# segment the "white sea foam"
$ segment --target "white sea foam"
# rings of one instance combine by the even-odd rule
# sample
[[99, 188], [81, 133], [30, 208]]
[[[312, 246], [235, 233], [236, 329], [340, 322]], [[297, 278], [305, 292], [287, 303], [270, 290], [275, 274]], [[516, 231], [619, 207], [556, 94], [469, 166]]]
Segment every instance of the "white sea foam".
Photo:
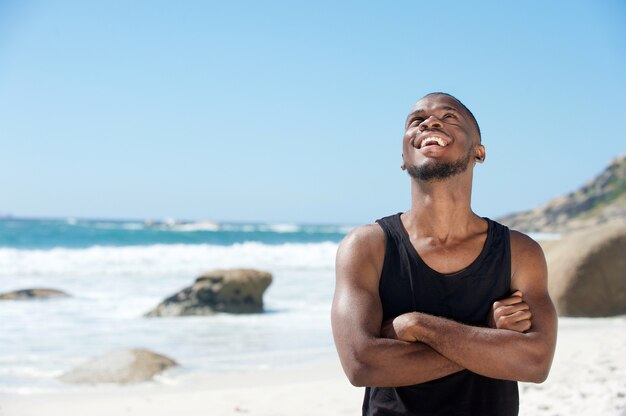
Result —
[[220, 231], [220, 225], [214, 222], [208, 221], [200, 221], [202, 222], [187, 223], [177, 224], [169, 228], [174, 231], [189, 232], [206, 231], [210, 231], [214, 232], [216, 231]]
[[299, 225], [293, 224], [283, 223], [285, 224], [272, 224], [262, 225], [258, 226], [259, 231], [266, 231], [280, 233], [292, 233], [299, 232], [301, 229]]
[[347, 225], [303, 225], [292, 223], [271, 223], [249, 224], [227, 223], [219, 223], [211, 221], [199, 221], [195, 222], [179, 221], [173, 219], [169, 219], [161, 222], [155, 222], [147, 221], [143, 222], [131, 221], [85, 221], [69, 218], [64, 222], [71, 226], [96, 229], [101, 230], [123, 230], [134, 231], [147, 229], [170, 232], [218, 232], [223, 231], [230, 232], [253, 233], [280, 233], [278, 234], [303, 232], [309, 234], [322, 234], [331, 233], [344, 234], [350, 231], [355, 226]]
[[[205, 371], [212, 372], [287, 365], [334, 354], [329, 317], [333, 289], [336, 243], [294, 243], [275, 245], [248, 242], [229, 246], [207, 245], [160, 245], [142, 246], [39, 249], [0, 248], [0, 292], [29, 287], [50, 287], [68, 291], [73, 297], [31, 301], [0, 301], [1, 330], [0, 335], [0, 391], [26, 393], [69, 388], [56, 380], [57, 376], [88, 358], [113, 349], [143, 347], [167, 354], [181, 363], [183, 372]], [[210, 268], [248, 267], [269, 270], [275, 279], [263, 297], [267, 313], [251, 315], [220, 314], [210, 317], [148, 318], [141, 317], [166, 297], [191, 284], [200, 273]]]
[[10, 367], [0, 368], [0, 377], [6, 376], [15, 377], [22, 377], [27, 378], [32, 377], [39, 378], [37, 377], [49, 378], [58, 377], [62, 375], [62, 371], [56, 370], [44, 370], [31, 366], [16, 366], [14, 365]]
[[144, 229], [144, 224], [137, 222], [76, 222], [76, 221], [72, 223], [68, 222], [69, 225], [74, 225], [80, 227], [95, 229], [106, 230], [127, 230], [132, 231]]
[[58, 276], [71, 276], [80, 277], [97, 276], [101, 278], [113, 276], [144, 276], [157, 277], [177, 275], [193, 276], [207, 269], [218, 268], [246, 267], [272, 269], [280, 268], [313, 269], [333, 269], [337, 244], [332, 242], [316, 243], [294, 243], [271, 245], [253, 242], [248, 242], [227, 246], [202, 244], [198, 245], [165, 245], [110, 247], [97, 246], [83, 249], [56, 248], [48, 250], [0, 248], [0, 291], [6, 287], [9, 279], [44, 276], [51, 278]]

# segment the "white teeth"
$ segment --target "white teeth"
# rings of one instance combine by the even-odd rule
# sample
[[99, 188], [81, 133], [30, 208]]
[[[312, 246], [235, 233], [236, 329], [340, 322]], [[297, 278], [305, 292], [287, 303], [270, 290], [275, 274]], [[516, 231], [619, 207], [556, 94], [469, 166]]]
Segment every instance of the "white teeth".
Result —
[[419, 147], [420, 149], [427, 145], [432, 144], [436, 144], [442, 147], [444, 147], [447, 145], [445, 141], [441, 138], [436, 136], [432, 136], [425, 139], [421, 142]]

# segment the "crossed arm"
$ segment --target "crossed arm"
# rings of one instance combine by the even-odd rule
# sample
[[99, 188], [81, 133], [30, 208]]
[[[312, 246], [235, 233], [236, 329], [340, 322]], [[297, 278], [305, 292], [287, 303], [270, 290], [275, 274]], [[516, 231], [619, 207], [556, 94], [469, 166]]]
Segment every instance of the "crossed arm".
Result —
[[426, 382], [466, 369], [489, 377], [522, 381], [542, 382], [547, 377], [554, 351], [556, 339], [556, 314], [547, 292], [547, 275], [544, 257], [538, 245], [520, 233], [512, 233], [513, 274], [512, 285], [517, 291], [509, 298], [493, 305], [492, 327], [476, 327], [462, 324], [443, 318], [416, 312], [402, 315], [384, 324], [378, 288], [384, 253], [384, 236], [378, 225], [369, 225], [356, 230], [346, 237], [339, 247], [336, 266], [337, 279], [332, 311], [333, 334], [343, 368], [352, 384], [359, 386], [401, 386]]

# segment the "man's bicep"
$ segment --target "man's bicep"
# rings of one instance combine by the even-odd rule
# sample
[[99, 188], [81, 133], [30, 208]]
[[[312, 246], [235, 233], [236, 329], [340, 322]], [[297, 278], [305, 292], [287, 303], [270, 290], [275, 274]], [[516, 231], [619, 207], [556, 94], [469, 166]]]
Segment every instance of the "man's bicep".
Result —
[[336, 286], [332, 309], [332, 317], [333, 331], [336, 339], [352, 338], [362, 336], [379, 336], [382, 317], [382, 308], [378, 292], [379, 273], [372, 249], [372, 243], [362, 235], [349, 235], [341, 244], [338, 250], [336, 262]]
[[514, 273], [512, 277], [512, 285], [514, 290], [520, 290], [523, 294], [523, 299], [528, 305], [532, 314], [532, 326], [528, 333], [534, 333], [541, 338], [547, 350], [554, 350], [556, 339], [557, 322], [555, 309], [549, 295], [547, 282], [548, 272], [544, 254], [539, 244], [523, 234], [518, 233], [512, 239], [512, 252], [515, 262]]
[[378, 337], [380, 334], [382, 314], [380, 306], [380, 301], [368, 290], [360, 286], [349, 284], [338, 285], [333, 302], [331, 317], [332, 319], [333, 334], [337, 343], [352, 342], [357, 342], [359, 339], [371, 337]]

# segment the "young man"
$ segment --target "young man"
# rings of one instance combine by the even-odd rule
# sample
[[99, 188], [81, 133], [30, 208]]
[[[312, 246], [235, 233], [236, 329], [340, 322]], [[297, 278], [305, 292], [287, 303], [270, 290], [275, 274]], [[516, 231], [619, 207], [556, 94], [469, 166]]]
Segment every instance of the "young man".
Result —
[[332, 311], [333, 334], [343, 368], [352, 384], [366, 387], [362, 415], [517, 415], [519, 406], [517, 381], [543, 382], [548, 375], [556, 343], [556, 313], [547, 291], [547, 270], [541, 247], [529, 237], [475, 214], [470, 207], [473, 168], [485, 160], [485, 149], [481, 142], [479, 127], [473, 115], [459, 100], [445, 93], [431, 93], [417, 102], [408, 117], [403, 142], [403, 168], [411, 175], [412, 206], [410, 210], [355, 229], [340, 244], [336, 261], [336, 288]]

